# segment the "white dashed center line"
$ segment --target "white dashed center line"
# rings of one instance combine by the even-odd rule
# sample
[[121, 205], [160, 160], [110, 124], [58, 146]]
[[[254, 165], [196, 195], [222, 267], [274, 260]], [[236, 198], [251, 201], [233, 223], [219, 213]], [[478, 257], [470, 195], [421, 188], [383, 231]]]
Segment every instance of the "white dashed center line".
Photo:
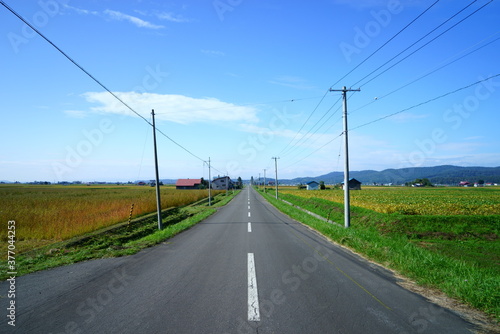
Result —
[[248, 253], [248, 321], [260, 321], [260, 316], [257, 285], [256, 279], [254, 257], [254, 253]]
[[248, 222], [248, 232], [252, 232], [251, 223], [252, 222]]

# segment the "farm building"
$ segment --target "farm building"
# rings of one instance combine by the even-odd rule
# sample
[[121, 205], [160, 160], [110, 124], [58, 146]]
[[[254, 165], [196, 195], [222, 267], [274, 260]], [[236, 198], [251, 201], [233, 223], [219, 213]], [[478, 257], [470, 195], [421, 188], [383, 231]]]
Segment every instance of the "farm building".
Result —
[[200, 189], [201, 181], [201, 179], [178, 179], [176, 183], [176, 189]]
[[213, 180], [212, 183], [212, 189], [218, 190], [233, 189], [234, 187], [233, 183], [229, 177], [230, 176], [225, 176], [223, 177], [219, 177]]
[[[355, 179], [356, 178], [352, 178], [348, 181], [349, 189], [350, 190], [361, 190], [361, 182]], [[344, 188], [344, 182], [342, 182], [342, 188]]]
[[318, 190], [319, 188], [319, 183], [315, 181], [312, 181], [307, 183], [307, 190]]

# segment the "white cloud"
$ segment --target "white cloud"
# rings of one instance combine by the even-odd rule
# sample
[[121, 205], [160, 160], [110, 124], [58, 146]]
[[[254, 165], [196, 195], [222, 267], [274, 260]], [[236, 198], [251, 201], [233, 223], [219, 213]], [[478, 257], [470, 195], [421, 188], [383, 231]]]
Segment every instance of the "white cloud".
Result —
[[461, 154], [437, 155], [426, 159], [425, 163], [421, 165], [424, 166], [451, 165], [460, 166], [472, 166], [495, 167], [500, 166], [500, 163], [498, 158], [498, 154], [494, 153], [474, 153], [476, 154], [459, 155]]
[[115, 11], [107, 9], [102, 12], [112, 19], [122, 21], [127, 21], [141, 28], [157, 29], [161, 29], [165, 27], [161, 25], [156, 25], [149, 22], [133, 16], [116, 11]]
[[[213, 98], [194, 98], [181, 95], [145, 93], [127, 92], [114, 92], [114, 94], [144, 117], [148, 119], [152, 108], [154, 109], [158, 119], [182, 124], [216, 122], [245, 122], [254, 123], [258, 121], [256, 108], [245, 106], [240, 106]], [[131, 111], [110, 94], [106, 92], [88, 92], [83, 95], [88, 102], [100, 105], [91, 108], [92, 112], [128, 115], [135, 115]]]
[[182, 15], [177, 15], [170, 12], [164, 12], [160, 13], [157, 13], [155, 14], [159, 19], [166, 20], [170, 22], [179, 23], [184, 23], [191, 22], [191, 20], [183, 17]]
[[78, 13], [78, 14], [91, 15], [99, 15], [99, 12], [95, 11], [88, 10], [80, 8], [79, 8], [65, 4], [63, 4], [64, 7], [68, 9], [70, 9]]
[[274, 136], [293, 139], [296, 134], [296, 132], [292, 130], [281, 128], [264, 127], [253, 124], [243, 123], [239, 125], [239, 130], [249, 133], [257, 134], [269, 137]]
[[293, 76], [280, 76], [268, 82], [270, 82], [270, 83], [301, 90], [307, 90], [314, 89], [314, 86], [307, 84], [307, 81], [301, 78]]
[[71, 117], [76, 118], [85, 118], [87, 116], [87, 112], [80, 110], [65, 110], [64, 113]]
[[211, 56], [225, 56], [225, 53], [221, 51], [215, 50], [207, 50], [203, 49], [200, 51], [204, 54]]
[[[101, 13], [97, 11], [93, 11], [85, 9], [79, 8], [65, 4], [63, 6], [68, 9], [72, 10], [79, 14], [86, 15], [103, 16], [102, 14], [114, 20], [121, 21], [127, 21], [141, 28], [156, 29], [161, 29], [165, 27], [161, 25], [157, 25], [134, 16], [129, 15], [121, 12], [108, 9], [105, 10]], [[144, 15], [141, 11], [135, 11], [142, 15]]]
[[402, 123], [413, 122], [420, 119], [424, 119], [429, 117], [429, 115], [427, 114], [417, 114], [408, 112], [404, 112], [388, 117], [388, 119], [397, 123]]
[[472, 152], [476, 152], [481, 148], [485, 146], [486, 146], [486, 144], [479, 142], [472, 142], [468, 141], [470, 142], [454, 142], [444, 143], [436, 146], [436, 150], [440, 150], [446, 152], [457, 152], [458, 154], [462, 154]]

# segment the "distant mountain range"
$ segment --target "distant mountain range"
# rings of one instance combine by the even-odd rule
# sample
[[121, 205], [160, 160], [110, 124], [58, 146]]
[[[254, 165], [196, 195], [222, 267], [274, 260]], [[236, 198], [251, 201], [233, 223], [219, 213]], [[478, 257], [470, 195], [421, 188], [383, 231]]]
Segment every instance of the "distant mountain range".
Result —
[[[355, 178], [364, 184], [402, 184], [419, 179], [427, 178], [434, 184], [440, 184], [455, 185], [462, 181], [466, 181], [473, 183], [482, 180], [486, 182], [500, 183], [500, 167], [463, 167], [448, 165], [431, 167], [418, 167], [395, 169], [388, 169], [381, 171], [370, 170], [358, 171], [350, 171], [350, 178]], [[344, 174], [343, 172], [333, 172], [323, 175], [315, 177], [302, 177], [285, 180], [280, 180], [280, 184], [304, 184], [311, 181], [323, 181], [327, 184], [337, 184], [343, 182]]]

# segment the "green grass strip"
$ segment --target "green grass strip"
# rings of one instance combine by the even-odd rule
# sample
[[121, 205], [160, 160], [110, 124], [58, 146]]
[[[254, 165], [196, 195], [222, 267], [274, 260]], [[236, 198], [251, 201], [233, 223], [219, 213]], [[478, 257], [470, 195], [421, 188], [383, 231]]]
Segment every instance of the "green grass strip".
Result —
[[[410, 241], [407, 235], [395, 233], [382, 233], [378, 228], [380, 224], [387, 223], [387, 215], [356, 207], [351, 207], [351, 227], [347, 229], [334, 224], [324, 222], [267, 194], [261, 193], [270, 203], [287, 215], [311, 227], [336, 242], [356, 251], [370, 259], [398, 272], [414, 281], [421, 286], [434, 288], [442, 291], [449, 296], [457, 299], [500, 320], [500, 300], [499, 277], [497, 271], [491, 268], [483, 268], [473, 263], [447, 256], [442, 253], [421, 247]], [[338, 222], [343, 222], [342, 205], [330, 202], [327, 210], [318, 202], [315, 209], [312, 205], [306, 209]], [[300, 202], [290, 196], [285, 196], [287, 201], [302, 207]]]

